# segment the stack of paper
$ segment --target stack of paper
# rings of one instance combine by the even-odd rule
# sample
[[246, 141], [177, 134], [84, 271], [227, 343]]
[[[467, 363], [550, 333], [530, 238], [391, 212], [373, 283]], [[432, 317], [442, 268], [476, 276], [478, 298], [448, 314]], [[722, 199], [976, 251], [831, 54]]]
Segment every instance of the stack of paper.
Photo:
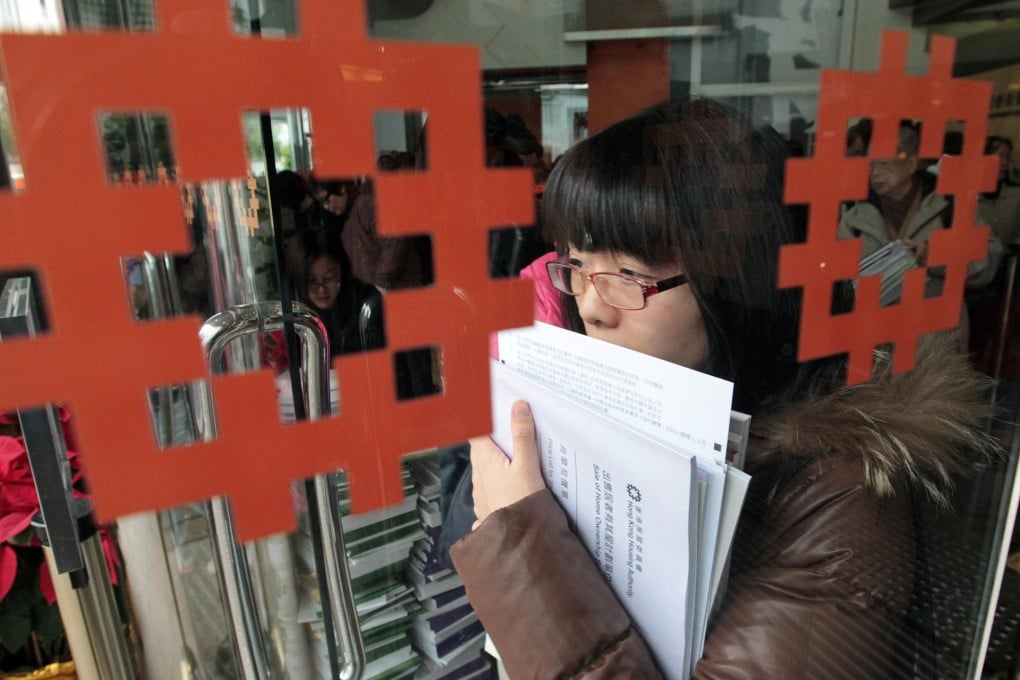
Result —
[[879, 300], [880, 306], [887, 306], [898, 301], [902, 294], [903, 277], [905, 272], [916, 267], [915, 254], [913, 248], [900, 241], [892, 241], [862, 260], [859, 269], [859, 276], [878, 275], [882, 277]]
[[[368, 513], [344, 516], [342, 522], [351, 579], [357, 601], [359, 593], [372, 592], [373, 588], [385, 583], [394, 581], [406, 570], [412, 545], [425, 535], [418, 517], [416, 495], [406, 496], [403, 503]], [[410, 489], [413, 495], [413, 488], [410, 476], [405, 469], [405, 494]], [[339, 484], [342, 494], [346, 485]]]
[[[405, 499], [403, 503], [372, 512], [343, 516], [342, 524], [352, 586], [367, 663], [363, 678], [367, 680], [411, 678], [420, 664], [420, 657], [412, 648], [410, 635], [419, 605], [402, 577], [409, 563], [412, 546], [425, 535], [418, 517], [414, 479], [405, 467], [403, 474]], [[345, 500], [348, 496], [345, 478], [341, 477], [337, 486], [340, 497]], [[342, 500], [341, 510], [346, 511], [346, 504]]]
[[441, 528], [438, 466], [435, 457], [417, 459], [408, 463], [417, 482], [419, 517], [425, 536], [415, 544], [406, 577], [421, 608], [415, 616], [411, 634], [415, 647], [427, 659], [416, 677], [423, 678], [451, 680], [455, 678], [478, 679], [491, 677], [488, 661], [481, 656], [484, 633], [481, 624], [467, 600], [463, 583], [459, 576], [439, 563], [439, 535]]
[[[730, 437], [732, 384], [646, 355], [543, 324], [533, 328], [499, 333], [499, 361], [492, 365], [494, 439], [507, 453], [512, 451], [509, 424], [510, 406], [517, 398], [529, 401], [535, 418], [545, 478], [604, 575], [648, 643], [667, 677], [688, 677], [702, 651], [712, 603], [717, 596], [749, 477], [726, 462]], [[747, 417], [731, 419], [746, 431]]]
[[[366, 656], [366, 666], [361, 677], [367, 680], [396, 680], [413, 677], [422, 660], [411, 644], [411, 635], [420, 606], [405, 577], [412, 547], [426, 535], [418, 512], [418, 488], [410, 470], [405, 467], [402, 472], [405, 499], [402, 503], [376, 511], [354, 515], [350, 513], [349, 488], [344, 472], [334, 472], [331, 482], [335, 487], [359, 628]], [[308, 517], [302, 512], [299, 516], [301, 530], [291, 537], [299, 592], [297, 618], [308, 630], [308, 654], [314, 669], [306, 672], [319, 678], [332, 678], [314, 552], [314, 539], [310, 534]], [[294, 410], [289, 375], [285, 372], [276, 379], [280, 415], [283, 422], [293, 422]], [[330, 371], [331, 410], [335, 412], [339, 403], [339, 394], [335, 371]], [[295, 506], [302, 510], [307, 507], [301, 487], [295, 488]]]
[[487, 679], [493, 676], [489, 661], [480, 654], [481, 645], [465, 646], [459, 654], [448, 659], [445, 665], [440, 664], [430, 659], [426, 659], [415, 675], [415, 680], [478, 680]]
[[[365, 680], [395, 680], [412, 677], [421, 663], [420, 655], [412, 648], [410, 635], [419, 606], [403, 575], [409, 563], [411, 547], [424, 536], [417, 512], [417, 498], [410, 473], [404, 469], [405, 502], [381, 510], [354, 515], [349, 514], [348, 490], [344, 473], [335, 473], [346, 551], [361, 637], [366, 655]], [[312, 537], [301, 531], [293, 540], [299, 572], [304, 575], [298, 619], [309, 627], [309, 646], [317, 678], [331, 678], [318, 581], [315, 577], [315, 565]]]
[[413, 677], [421, 662], [420, 655], [411, 647], [409, 634], [413, 623], [412, 614], [417, 609], [412, 592], [408, 591], [398, 602], [358, 617], [362, 638], [366, 654], [366, 667], [362, 678], [386, 679], [409, 678]]
[[[438, 564], [437, 553], [441, 522], [439, 506], [440, 485], [435, 451], [409, 459], [403, 468], [404, 501], [400, 504], [369, 513], [350, 514], [349, 489], [344, 472], [334, 473], [331, 482], [335, 487], [360, 633], [366, 655], [365, 680], [397, 680], [414, 677], [430, 680], [479, 679], [491, 677], [489, 661], [481, 652], [484, 635], [481, 625], [467, 601], [463, 583], [456, 574]], [[298, 594], [296, 622], [307, 629], [307, 655], [311, 659], [302, 677], [331, 678], [318, 579], [315, 572], [314, 542], [306, 513], [299, 516], [300, 531], [291, 537]], [[283, 373], [276, 380], [281, 420], [289, 423], [295, 418], [288, 374]], [[335, 374], [331, 371], [331, 408], [335, 412], [340, 400]], [[295, 505], [300, 511], [307, 507], [302, 486], [294, 485]]]
[[[402, 597], [392, 604], [359, 617], [360, 632], [366, 655], [366, 663], [363, 678], [394, 680], [413, 677], [422, 660], [409, 643], [409, 632], [413, 621], [412, 614], [417, 607], [410, 591], [405, 591]], [[312, 635], [316, 677], [324, 679], [335, 677], [330, 670], [323, 621], [320, 613], [318, 617], [308, 623]]]

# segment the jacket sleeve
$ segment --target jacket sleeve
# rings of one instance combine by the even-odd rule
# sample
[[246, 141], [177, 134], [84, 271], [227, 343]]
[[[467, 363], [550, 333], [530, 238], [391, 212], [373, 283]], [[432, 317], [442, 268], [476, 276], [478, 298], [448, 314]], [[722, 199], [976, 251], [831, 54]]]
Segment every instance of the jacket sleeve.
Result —
[[853, 206], [842, 213], [838, 226], [838, 238], [841, 240], [847, 240], [855, 237], [851, 224], [852, 218], [850, 214], [854, 209]]
[[533, 280], [535, 288], [534, 303], [534, 316], [535, 320], [562, 328], [566, 326], [563, 307], [562, 294], [553, 287], [546, 270], [546, 264], [557, 257], [555, 250], [540, 257], [521, 270], [520, 277]]
[[721, 612], [709, 632], [702, 658], [695, 667], [694, 679], [716, 679], [888, 677], [891, 662], [905, 651], [895, 646], [912, 589], [915, 552], [910, 506], [903, 493], [879, 505], [863, 485], [848, 483], [842, 466], [808, 469], [788, 485], [792, 487], [775, 506], [775, 521], [755, 529], [753, 562], [745, 567], [734, 561], [735, 575]]
[[407, 238], [397, 237], [379, 238], [379, 256], [376, 269], [375, 285], [385, 290], [393, 289], [403, 274], [403, 268], [408, 265], [408, 259], [414, 256]]
[[586, 550], [567, 525], [566, 517], [547, 488], [493, 513], [474, 531], [452, 546], [451, 556], [465, 584], [470, 601], [499, 652], [508, 674], [514, 680], [533, 678], [633, 678], [652, 679], [662, 677], [647, 648]]
[[[986, 286], [994, 280], [1004, 253], [1003, 245], [995, 235], [990, 232], [988, 239], [986, 253], [984, 259], [967, 262], [966, 288], [980, 288]], [[979, 207], [977, 218], [977, 222], [980, 226], [989, 224], [988, 220], [982, 215]]]
[[341, 242], [350, 261], [353, 275], [360, 280], [375, 285], [375, 271], [378, 254], [374, 201], [370, 194], [360, 194], [356, 198], [341, 232]]

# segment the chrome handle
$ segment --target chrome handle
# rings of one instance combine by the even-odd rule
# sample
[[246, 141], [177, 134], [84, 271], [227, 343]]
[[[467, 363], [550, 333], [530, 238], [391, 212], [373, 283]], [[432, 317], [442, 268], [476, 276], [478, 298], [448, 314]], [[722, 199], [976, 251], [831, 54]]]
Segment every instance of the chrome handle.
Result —
[[[338, 648], [336, 676], [339, 680], [356, 680], [364, 674], [365, 654], [359, 630], [342, 529], [338, 498], [326, 475], [318, 475], [312, 480], [317, 514], [312, 523], [316, 527], [327, 600], [322, 610], [330, 616]], [[282, 305], [278, 300], [238, 306], [214, 315], [203, 324], [199, 334], [211, 368], [215, 372], [220, 372], [229, 343], [253, 333], [263, 333], [282, 330], [284, 326]], [[316, 420], [330, 410], [328, 338], [315, 312], [303, 304], [295, 303], [293, 309], [294, 328], [302, 342], [302, 373], [309, 417]], [[257, 639], [254, 614], [249, 607], [241, 628]], [[242, 566], [235, 553], [229, 561], [236, 566]]]

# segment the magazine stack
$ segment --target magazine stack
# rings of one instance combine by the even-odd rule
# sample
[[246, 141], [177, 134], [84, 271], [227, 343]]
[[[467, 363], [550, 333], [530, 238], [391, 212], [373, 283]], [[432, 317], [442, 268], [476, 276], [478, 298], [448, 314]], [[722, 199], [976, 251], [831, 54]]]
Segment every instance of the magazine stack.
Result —
[[452, 680], [456, 678], [475, 680], [491, 677], [489, 662], [480, 654], [485, 639], [481, 624], [468, 602], [462, 581], [455, 573], [441, 564], [439, 557], [439, 539], [441, 528], [440, 503], [440, 482], [436, 458], [432, 456], [409, 463], [418, 488], [418, 511], [425, 536], [414, 545], [407, 577], [421, 608], [416, 615], [411, 635], [416, 647], [426, 660], [415, 678], [431, 680]]
[[[416, 508], [413, 480], [405, 469], [403, 476], [405, 496], [404, 502], [378, 511], [354, 515], [349, 514], [349, 494], [343, 473], [335, 473], [334, 483], [337, 487], [351, 583], [366, 660], [364, 680], [398, 680], [412, 677], [422, 660], [412, 646], [410, 632], [419, 606], [403, 575], [408, 565], [411, 546], [424, 535]], [[331, 678], [321, 601], [314, 573], [315, 564], [311, 537], [303, 532], [295, 541], [299, 571], [305, 575], [303, 581], [306, 585], [299, 612], [299, 620], [311, 630], [311, 655], [315, 664], [316, 678]]]

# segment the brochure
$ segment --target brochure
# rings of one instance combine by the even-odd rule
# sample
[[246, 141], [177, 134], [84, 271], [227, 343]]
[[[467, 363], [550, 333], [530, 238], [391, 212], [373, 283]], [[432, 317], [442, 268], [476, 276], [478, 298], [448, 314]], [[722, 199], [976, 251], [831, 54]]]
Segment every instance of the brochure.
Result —
[[[598, 562], [606, 537], [584, 527], [595, 522], [590, 500], [603, 492], [588, 466], [596, 466], [619, 480], [649, 473], [641, 497], [668, 500], [654, 511], [668, 523], [655, 538], [656, 545], [668, 546], [664, 555], [656, 551], [656, 566], [669, 563], [668, 573], [688, 574], [673, 594], [683, 598], [664, 607], [662, 583], [676, 582], [676, 576], [656, 576], [645, 581], [657, 594], [649, 605], [655, 612], [643, 624], [639, 600], [620, 598], [643, 633], [655, 626], [670, 631], [670, 640], [653, 640], [657, 633], [645, 636], [665, 670], [668, 666], [665, 651], [679, 647], [676, 631], [684, 631], [682, 665], [669, 666], [669, 677], [687, 677], [701, 653], [712, 603], [718, 598], [731, 542], [747, 485], [748, 476], [726, 462], [728, 448], [740, 458], [745, 447], [749, 417], [731, 411], [732, 384], [711, 376], [579, 334], [539, 323], [530, 328], [503, 332], [498, 335], [498, 365], [493, 366], [493, 410], [496, 441], [507, 451], [509, 440], [509, 412], [512, 401], [521, 397], [531, 402], [544, 447], [541, 452], [547, 482], [576, 524], [578, 533]], [[671, 469], [680, 459], [691, 469], [690, 480]], [[663, 612], [682, 616], [668, 624], [662, 620]], [[541, 427], [538, 421], [555, 423], [555, 432]], [[668, 663], [679, 663], [677, 655], [670, 653]], [[645, 533], [643, 547], [651, 538]]]
[[915, 254], [913, 249], [901, 241], [892, 241], [862, 260], [859, 269], [859, 276], [878, 275], [882, 276], [879, 299], [880, 306], [887, 306], [898, 301], [902, 294], [903, 277], [906, 272], [916, 267]]
[[[696, 478], [694, 457], [688, 453], [678, 452], [598, 414], [494, 363], [492, 367], [495, 441], [505, 451], [512, 451], [508, 417], [513, 400], [524, 399], [530, 403], [535, 420], [546, 482], [563, 507], [578, 537], [582, 540], [608, 582], [669, 677], [686, 677], [690, 632], [693, 625], [694, 582], [690, 575], [696, 563]], [[633, 464], [639, 456], [642, 464]]]

